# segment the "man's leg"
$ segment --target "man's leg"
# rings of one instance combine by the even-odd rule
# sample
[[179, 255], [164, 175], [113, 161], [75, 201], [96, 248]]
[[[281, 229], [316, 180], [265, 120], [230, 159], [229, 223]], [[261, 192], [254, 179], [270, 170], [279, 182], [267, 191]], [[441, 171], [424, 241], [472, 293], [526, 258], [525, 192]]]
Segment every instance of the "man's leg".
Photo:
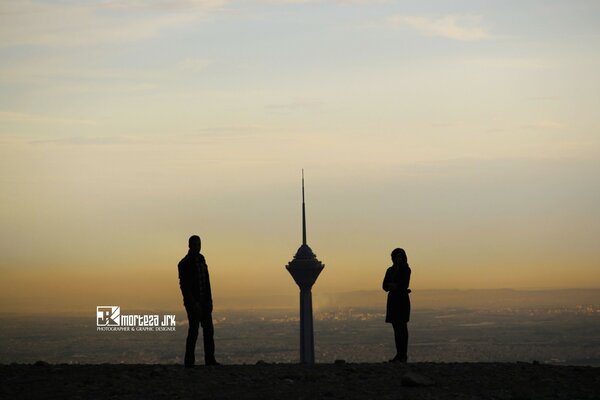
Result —
[[186, 307], [186, 313], [187, 311], [189, 325], [188, 328], [188, 333], [186, 341], [186, 349], [185, 353], [184, 364], [187, 367], [192, 367], [195, 363], [195, 349], [200, 321], [196, 313]]
[[214, 330], [212, 318], [212, 313], [208, 312], [204, 312], [200, 322], [203, 330], [203, 339], [204, 345], [205, 365], [213, 365], [217, 364], [215, 357]]

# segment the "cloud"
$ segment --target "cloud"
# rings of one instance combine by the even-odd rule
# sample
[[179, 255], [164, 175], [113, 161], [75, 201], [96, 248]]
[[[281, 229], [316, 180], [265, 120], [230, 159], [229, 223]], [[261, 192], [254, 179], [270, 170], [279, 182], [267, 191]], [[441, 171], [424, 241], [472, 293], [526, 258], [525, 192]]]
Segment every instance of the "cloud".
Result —
[[399, 26], [406, 26], [413, 29], [426, 36], [435, 36], [462, 41], [475, 41], [489, 38], [490, 36], [486, 29], [481, 24], [482, 16], [474, 15], [448, 15], [436, 18], [425, 17], [421, 16], [409, 16], [397, 15], [390, 17], [389, 21], [394, 25]]
[[200, 58], [188, 58], [179, 63], [179, 68], [181, 71], [196, 72], [200, 72], [206, 69], [211, 63], [211, 61], [206, 59]]
[[522, 127], [524, 128], [533, 129], [548, 130], [552, 130], [561, 129], [566, 127], [566, 125], [560, 122], [551, 120], [540, 120], [533, 123], [524, 125]]
[[7, 111], [0, 111], [0, 123], [22, 123], [45, 124], [58, 124], [63, 125], [82, 124], [87, 125], [94, 124], [95, 121], [86, 119], [66, 118], [27, 113]]
[[542, 120], [533, 121], [525, 123], [518, 125], [506, 124], [498, 126], [493, 127], [486, 129], [486, 132], [491, 133], [506, 133], [517, 132], [520, 130], [535, 131], [544, 132], [557, 131], [561, 131], [568, 127], [568, 125], [564, 123], [558, 121], [546, 119]]
[[[3, 1], [0, 5], [0, 48], [23, 46], [69, 47], [134, 42], [154, 37], [167, 30], [180, 28], [195, 24], [200, 20], [217, 11], [226, 10], [233, 4], [234, 0], [111, 0], [83, 2], [72, 0], [57, 2], [46, 2], [38, 0]], [[284, 5], [289, 4], [313, 3], [366, 4], [382, 2], [386, 0], [256, 0], [263, 3]]]
[[498, 69], [505, 70], [509, 69], [524, 70], [529, 70], [533, 71], [538, 70], [553, 68], [555, 64], [549, 59], [527, 57], [514, 57], [510, 58], [502, 57], [488, 57], [484, 58], [478, 58], [464, 59], [463, 62], [467, 64], [471, 64], [486, 69]]
[[307, 99], [297, 98], [286, 102], [271, 104], [265, 106], [268, 110], [275, 111], [286, 111], [309, 110], [314, 110], [319, 108], [322, 106], [322, 102], [318, 100], [314, 99]]
[[264, 3], [271, 4], [280, 4], [284, 5], [289, 4], [297, 4], [318, 3], [329, 3], [352, 4], [364, 4], [383, 3], [388, 0], [260, 0]]
[[23, 0], [3, 4], [0, 13], [0, 47], [7, 47], [27, 45], [50, 46], [78, 46], [111, 43], [133, 42], [156, 36], [162, 31], [188, 25], [226, 4], [227, 0], [181, 1], [170, 2], [155, 0], [127, 2], [123, 1], [46, 3]]
[[37, 145], [53, 144], [56, 145], [112, 145], [119, 144], [117, 145], [130, 144], [145, 144], [149, 142], [134, 138], [122, 136], [91, 137], [85, 136], [72, 136], [74, 137], [69, 137], [53, 139], [34, 140], [29, 142], [30, 144]]
[[[253, 136], [259, 132], [263, 132], [267, 129], [265, 127], [258, 125], [233, 125], [231, 126], [207, 127], [198, 129], [198, 132], [202, 138], [238, 138], [242, 137]], [[194, 137], [198, 137], [196, 134]]]

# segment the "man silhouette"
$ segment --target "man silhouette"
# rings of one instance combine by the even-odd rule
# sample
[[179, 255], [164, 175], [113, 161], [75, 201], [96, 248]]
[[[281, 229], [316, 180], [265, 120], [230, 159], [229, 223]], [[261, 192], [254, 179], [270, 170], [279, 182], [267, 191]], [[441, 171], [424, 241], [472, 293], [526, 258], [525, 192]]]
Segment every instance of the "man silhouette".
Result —
[[201, 247], [201, 240], [199, 236], [193, 234], [188, 241], [189, 250], [187, 254], [178, 264], [179, 282], [189, 323], [184, 362], [186, 368], [194, 368], [195, 360], [195, 348], [200, 324], [202, 326], [204, 347], [205, 365], [218, 365], [214, 355], [215, 348], [214, 343], [214, 329], [212, 319], [212, 312], [213, 306], [210, 282], [207, 265], [204, 256], [200, 253]]

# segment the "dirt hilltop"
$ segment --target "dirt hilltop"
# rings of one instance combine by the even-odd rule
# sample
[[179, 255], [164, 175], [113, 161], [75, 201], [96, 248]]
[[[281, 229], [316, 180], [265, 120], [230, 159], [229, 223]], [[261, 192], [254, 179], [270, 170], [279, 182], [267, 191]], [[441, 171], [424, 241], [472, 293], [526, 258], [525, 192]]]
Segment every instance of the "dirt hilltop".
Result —
[[0, 365], [0, 398], [7, 399], [254, 399], [388, 399], [393, 400], [412, 399], [598, 399], [600, 395], [600, 367], [557, 366], [534, 363], [422, 363], [397, 364], [387, 363], [370, 364], [337, 362], [333, 364], [318, 364], [314, 366], [291, 364], [271, 364], [260, 362], [255, 365], [227, 365], [215, 367], [198, 366], [193, 369], [185, 369], [180, 365], [102, 364], [95, 365], [49, 364], [40, 361], [34, 364], [20, 364]]

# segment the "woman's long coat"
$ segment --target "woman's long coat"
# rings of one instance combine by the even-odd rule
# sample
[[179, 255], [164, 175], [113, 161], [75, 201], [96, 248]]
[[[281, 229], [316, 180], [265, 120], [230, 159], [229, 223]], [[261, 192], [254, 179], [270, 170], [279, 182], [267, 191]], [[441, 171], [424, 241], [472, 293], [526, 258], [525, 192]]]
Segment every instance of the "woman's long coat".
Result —
[[[408, 322], [410, 318], [410, 301], [408, 288], [410, 280], [411, 270], [409, 265], [403, 266], [392, 266], [387, 269], [383, 283], [383, 290], [388, 292], [385, 322], [389, 323], [400, 322]], [[396, 289], [391, 289], [390, 283], [396, 283]]]

